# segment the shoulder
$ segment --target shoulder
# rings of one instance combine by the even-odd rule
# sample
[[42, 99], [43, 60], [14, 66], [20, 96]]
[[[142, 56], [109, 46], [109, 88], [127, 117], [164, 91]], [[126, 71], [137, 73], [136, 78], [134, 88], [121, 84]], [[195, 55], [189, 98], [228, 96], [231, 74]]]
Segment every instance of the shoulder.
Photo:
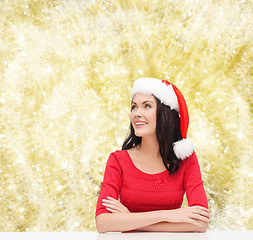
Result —
[[183, 171], [185, 176], [188, 175], [199, 175], [201, 174], [200, 169], [199, 161], [198, 160], [195, 152], [193, 152], [189, 157], [182, 161], [183, 162], [181, 166], [182, 166], [182, 171]]
[[125, 157], [126, 153], [127, 155], [127, 150], [117, 150], [113, 152], [109, 155], [111, 156], [115, 156], [113, 157], [117, 158]]
[[186, 167], [186, 168], [191, 166], [192, 165], [198, 164], [198, 161], [197, 156], [194, 150], [193, 153], [191, 155], [184, 159], [180, 161], [180, 167], [184, 167], [182, 166]]
[[189, 156], [182, 160], [181, 161], [188, 164], [190, 162], [194, 161], [198, 161], [197, 158], [195, 151], [193, 151], [190, 156]]
[[122, 165], [126, 160], [128, 156], [128, 154], [126, 150], [117, 150], [113, 152], [112, 152], [109, 157], [107, 163], [107, 164], [111, 164], [115, 165], [116, 164], [122, 166]]

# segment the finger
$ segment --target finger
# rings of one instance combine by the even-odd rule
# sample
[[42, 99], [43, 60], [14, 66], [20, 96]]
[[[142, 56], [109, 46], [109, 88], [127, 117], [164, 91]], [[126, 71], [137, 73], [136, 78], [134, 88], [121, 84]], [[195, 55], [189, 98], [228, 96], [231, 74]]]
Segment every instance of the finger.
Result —
[[107, 203], [114, 204], [120, 207], [124, 207], [122, 208], [126, 207], [118, 201], [114, 199], [109, 197], [107, 197], [111, 199], [110, 200], [104, 199], [102, 199], [102, 201]]
[[110, 212], [115, 213], [120, 212], [111, 208], [107, 207], [106, 207], [106, 209]]
[[192, 210], [192, 213], [196, 214], [200, 214], [201, 215], [209, 218], [209, 211], [206, 211], [200, 208], [195, 208], [190, 210]]
[[209, 219], [210, 217], [209, 213], [202, 213], [204, 212], [200, 213], [200, 215]]
[[188, 214], [189, 217], [198, 219], [202, 218], [200, 219], [205, 219], [205, 221], [208, 221], [209, 219], [209, 213], [203, 211], [199, 211], [195, 210], [197, 211], [192, 211], [191, 214]]
[[107, 196], [107, 199], [117, 202], [119, 201], [109, 196]]
[[115, 206], [113, 207], [118, 209], [116, 210], [121, 210], [119, 209], [123, 207], [122, 206], [119, 202], [115, 202], [110, 200], [105, 200], [107, 199], [103, 200], [102, 204], [105, 203], [105, 204], [109, 204], [111, 206]]
[[102, 202], [110, 203], [115, 205], [119, 203], [116, 202], [111, 200], [106, 199], [102, 199]]
[[209, 218], [210, 216], [208, 212], [200, 211], [196, 213], [204, 217]]
[[201, 211], [208, 212], [209, 214], [209, 209], [201, 206], [194, 206], [190, 207], [190, 208], [198, 210], [203, 210]]
[[110, 199], [107, 201], [112, 201], [120, 207], [126, 208], [125, 207], [120, 201], [119, 201], [108, 196], [107, 198]]
[[118, 211], [120, 210], [119, 207], [113, 204], [106, 203], [102, 203], [103, 206], [108, 207], [112, 209], [114, 209]]
[[199, 206], [199, 208], [198, 206], [199, 210], [209, 213], [209, 209], [205, 208], [206, 207]]
[[206, 217], [200, 216], [202, 215], [194, 214], [193, 219], [196, 219], [201, 220], [205, 222], [209, 222], [209, 219]]
[[102, 202], [108, 204], [114, 205], [113, 209], [114, 209], [120, 212], [129, 212], [129, 210], [122, 204], [117, 200], [114, 199], [110, 197], [106, 197], [109, 199], [102, 199]]
[[191, 212], [193, 213], [191, 214], [196, 214], [209, 218], [209, 213], [203, 211], [195, 210]]
[[114, 209], [119, 207], [113, 203], [107, 202], [103, 202], [102, 205], [108, 207], [114, 208]]

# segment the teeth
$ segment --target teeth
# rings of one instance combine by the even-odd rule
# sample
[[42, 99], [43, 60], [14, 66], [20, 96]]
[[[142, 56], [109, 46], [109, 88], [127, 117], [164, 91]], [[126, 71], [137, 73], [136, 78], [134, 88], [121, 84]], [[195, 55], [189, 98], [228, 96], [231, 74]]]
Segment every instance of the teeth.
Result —
[[136, 125], [145, 125], [147, 123], [136, 123]]

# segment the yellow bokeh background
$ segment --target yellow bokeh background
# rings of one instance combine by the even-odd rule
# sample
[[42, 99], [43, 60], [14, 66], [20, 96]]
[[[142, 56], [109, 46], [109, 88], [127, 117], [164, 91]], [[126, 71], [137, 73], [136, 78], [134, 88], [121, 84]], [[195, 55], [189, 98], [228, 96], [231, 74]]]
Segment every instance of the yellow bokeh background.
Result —
[[209, 230], [253, 230], [253, 218], [252, 186], [253, 180], [252, 147], [253, 133], [253, 20], [253, 1], [249, 0], [200, 1], [196, 0], [100, 0], [75, 1], [19, 0], [12, 1], [0, 0], [0, 206], [0, 231], [95, 231], [94, 212], [105, 165], [110, 152], [120, 149], [129, 129], [130, 91], [134, 81], [140, 77], [154, 77], [171, 81], [183, 92], [189, 108], [190, 122], [188, 137], [192, 139], [199, 160], [210, 209], [211, 217]]

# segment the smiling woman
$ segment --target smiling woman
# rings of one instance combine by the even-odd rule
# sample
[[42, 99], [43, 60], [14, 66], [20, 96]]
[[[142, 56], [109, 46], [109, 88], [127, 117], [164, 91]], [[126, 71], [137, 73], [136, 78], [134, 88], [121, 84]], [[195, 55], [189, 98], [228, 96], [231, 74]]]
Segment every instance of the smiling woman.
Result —
[[156, 132], [156, 110], [157, 106], [155, 98], [151, 95], [144, 94], [142, 93], [137, 93], [139, 94], [135, 94], [132, 104], [130, 118], [131, 123], [134, 128], [136, 137], [137, 136], [142, 137], [146, 136], [151, 135], [155, 136]]
[[[97, 202], [96, 217], [96, 226], [100, 233], [111, 231], [150, 231], [181, 232], [190, 231], [202, 232], [206, 231], [209, 219], [208, 206], [198, 161], [190, 140], [186, 138], [189, 121], [187, 106], [182, 94], [175, 86], [167, 81], [149, 78], [145, 78], [136, 80], [131, 93], [132, 98], [130, 120], [130, 134], [123, 143], [122, 150], [113, 152], [109, 157], [106, 167], [99, 197]], [[181, 208], [183, 197], [186, 192], [189, 207]]]

